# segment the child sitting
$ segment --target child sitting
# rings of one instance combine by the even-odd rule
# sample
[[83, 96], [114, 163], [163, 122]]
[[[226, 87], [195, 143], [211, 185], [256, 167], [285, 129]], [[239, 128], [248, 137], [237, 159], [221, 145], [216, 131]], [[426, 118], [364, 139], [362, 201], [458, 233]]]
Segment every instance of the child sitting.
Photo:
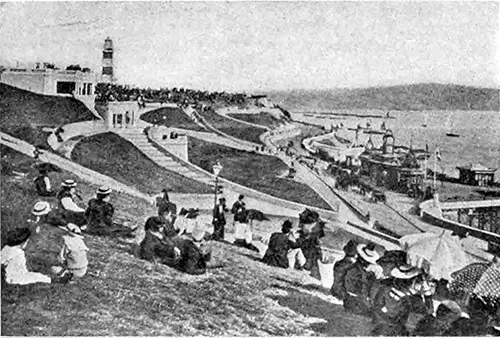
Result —
[[84, 243], [80, 228], [72, 223], [68, 223], [66, 227], [59, 227], [68, 233], [62, 236], [64, 243], [59, 254], [58, 260], [62, 267], [56, 266], [52, 268], [53, 272], [57, 273], [61, 276], [65, 276], [69, 274], [68, 278], [77, 277], [81, 278], [86, 274], [88, 266], [87, 251], [89, 251], [88, 247]]

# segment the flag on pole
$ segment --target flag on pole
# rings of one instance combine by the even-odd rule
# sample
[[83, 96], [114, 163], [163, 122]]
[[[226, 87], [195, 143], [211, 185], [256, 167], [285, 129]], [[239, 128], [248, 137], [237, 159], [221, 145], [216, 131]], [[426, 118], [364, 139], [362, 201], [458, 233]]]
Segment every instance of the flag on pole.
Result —
[[440, 161], [441, 161], [441, 157], [439, 148], [436, 148], [435, 155], [437, 160]]

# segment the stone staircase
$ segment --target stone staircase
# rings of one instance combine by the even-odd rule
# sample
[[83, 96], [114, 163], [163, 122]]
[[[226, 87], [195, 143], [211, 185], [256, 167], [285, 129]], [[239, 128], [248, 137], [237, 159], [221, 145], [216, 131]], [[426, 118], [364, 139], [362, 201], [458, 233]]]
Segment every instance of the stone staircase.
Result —
[[200, 172], [196, 172], [187, 166], [176, 160], [173, 156], [169, 156], [155, 147], [148, 139], [142, 128], [125, 128], [123, 129], [117, 129], [113, 131], [130, 142], [135, 146], [150, 159], [159, 165], [169, 170], [180, 174], [186, 177], [214, 186], [216, 181], [210, 176]]

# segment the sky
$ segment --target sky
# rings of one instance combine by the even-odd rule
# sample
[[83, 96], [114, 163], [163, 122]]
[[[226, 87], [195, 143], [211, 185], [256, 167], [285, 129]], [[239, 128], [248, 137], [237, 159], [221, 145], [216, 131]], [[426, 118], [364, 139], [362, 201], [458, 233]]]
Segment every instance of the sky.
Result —
[[108, 35], [113, 39], [115, 50], [114, 64], [118, 82], [145, 87], [185, 87], [198, 89], [254, 92], [266, 90], [351, 88], [428, 82], [449, 83], [488, 87], [500, 87], [500, 66], [499, 2], [351, 2], [14, 2], [0, 3], [0, 64], [13, 66], [34, 61], [53, 62], [61, 68], [74, 63], [100, 70], [103, 42]]

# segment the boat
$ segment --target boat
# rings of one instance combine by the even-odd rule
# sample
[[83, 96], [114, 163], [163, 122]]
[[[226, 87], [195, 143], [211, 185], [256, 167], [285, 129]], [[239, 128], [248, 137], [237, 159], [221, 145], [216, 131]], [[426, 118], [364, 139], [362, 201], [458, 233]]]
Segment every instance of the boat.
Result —
[[422, 127], [427, 127], [428, 121], [428, 113], [426, 113], [425, 118], [425, 120], [423, 124], [422, 123]]
[[450, 132], [446, 133], [446, 136], [451, 137], [460, 137], [460, 135], [456, 133], [451, 132], [452, 128], [453, 130], [453, 125], [451, 121], [450, 116], [449, 116], [447, 120], [447, 124], [449, 127]]

